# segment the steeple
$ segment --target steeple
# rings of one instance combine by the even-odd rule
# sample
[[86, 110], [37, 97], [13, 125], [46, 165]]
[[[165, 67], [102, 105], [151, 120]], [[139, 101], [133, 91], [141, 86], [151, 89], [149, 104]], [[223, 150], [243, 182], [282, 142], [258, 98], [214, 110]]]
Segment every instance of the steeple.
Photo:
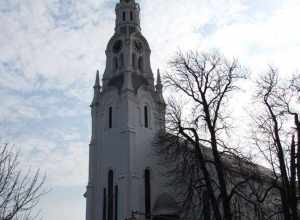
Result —
[[86, 196], [86, 220], [119, 220], [126, 219], [131, 216], [133, 210], [139, 210], [149, 216], [153, 205], [151, 198], [156, 199], [157, 192], [151, 190], [151, 176], [156, 176], [155, 172], [153, 161], [152, 143], [158, 132], [164, 129], [165, 105], [162, 94], [162, 85], [159, 70], [157, 77], [157, 83], [155, 87], [153, 72], [151, 68], [150, 59], [151, 52], [148, 42], [141, 32], [140, 23], [140, 6], [135, 0], [119, 0], [116, 6], [116, 24], [114, 32], [106, 47], [106, 63], [101, 86], [100, 82], [99, 71], [97, 71], [94, 87], [94, 97], [91, 105], [92, 131], [89, 154], [89, 177]]
[[150, 57], [151, 51], [148, 43], [144, 36], [142, 35], [140, 25], [140, 9], [139, 4], [134, 1], [136, 0], [121, 0], [116, 6], [116, 21], [115, 32], [108, 44], [106, 50], [106, 66], [103, 78], [103, 93], [114, 87], [121, 91], [133, 91], [136, 93], [143, 86], [153, 91], [154, 91], [154, 79], [150, 63]]

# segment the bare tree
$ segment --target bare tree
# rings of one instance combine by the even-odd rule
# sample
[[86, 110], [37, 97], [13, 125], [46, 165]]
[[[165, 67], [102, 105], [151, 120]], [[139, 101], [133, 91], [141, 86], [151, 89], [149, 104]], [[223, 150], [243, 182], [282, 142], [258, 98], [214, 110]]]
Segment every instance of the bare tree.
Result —
[[256, 123], [254, 135], [254, 140], [261, 153], [272, 168], [274, 179], [274, 185], [279, 191], [282, 207], [281, 211], [285, 220], [294, 220], [299, 219], [300, 215], [298, 208], [300, 203], [298, 195], [300, 187], [300, 136], [299, 109], [295, 108], [297, 101], [299, 102], [300, 92], [299, 88], [300, 75], [294, 76], [292, 80], [286, 81], [280, 81], [278, 71], [274, 68], [270, 66], [270, 70], [257, 81], [257, 92], [255, 98], [257, 102], [261, 104], [262, 110], [256, 110], [254, 119]]
[[24, 173], [24, 170], [20, 167], [18, 154], [12, 150], [8, 144], [0, 145], [0, 220], [26, 220], [33, 219], [32, 212], [33, 208], [38, 204], [39, 199], [43, 193], [42, 188], [43, 184], [45, 180], [45, 177], [41, 178], [39, 171], [32, 173], [30, 170]]
[[[234, 217], [240, 214], [238, 202], [237, 198], [242, 199], [246, 202], [247, 196], [243, 196], [241, 190], [248, 181], [254, 177], [252, 172], [243, 172], [246, 170], [256, 169], [254, 165], [247, 162], [247, 158], [242, 157], [238, 149], [226, 144], [226, 139], [229, 127], [228, 101], [232, 97], [232, 93], [238, 89], [237, 82], [242, 79], [246, 79], [246, 72], [239, 64], [237, 60], [229, 61], [218, 53], [214, 53], [200, 54], [196, 52], [183, 53], [179, 52], [176, 56], [170, 63], [171, 71], [165, 75], [165, 82], [167, 86], [175, 90], [180, 97], [186, 99], [188, 103], [184, 107], [179, 105], [176, 101], [169, 102], [167, 116], [167, 132], [160, 135], [158, 146], [165, 146], [160, 148], [159, 152], [163, 157], [163, 161], [169, 161], [171, 165], [170, 174], [175, 173], [183, 178], [172, 178], [172, 184], [180, 185], [179, 189], [184, 199], [184, 208], [193, 210], [193, 206], [199, 206], [200, 203], [205, 205], [202, 210], [207, 210], [210, 205], [214, 219], [219, 220], [223, 219], [230, 220]], [[205, 218], [210, 215], [210, 212], [202, 212]], [[192, 113], [185, 117], [189, 108]], [[241, 165], [247, 164], [247, 168], [243, 169]], [[234, 172], [238, 173], [234, 179]], [[241, 164], [237, 161], [243, 161]]]

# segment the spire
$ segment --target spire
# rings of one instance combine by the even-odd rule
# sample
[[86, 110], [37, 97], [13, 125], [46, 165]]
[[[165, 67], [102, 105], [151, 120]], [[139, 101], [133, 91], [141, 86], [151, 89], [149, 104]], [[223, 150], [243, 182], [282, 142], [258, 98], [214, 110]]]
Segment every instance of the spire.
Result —
[[99, 70], [97, 70], [95, 83], [94, 86], [94, 95], [93, 100], [91, 104], [91, 107], [93, 107], [97, 105], [98, 105], [99, 101], [99, 98], [101, 90], [100, 81], [99, 74]]

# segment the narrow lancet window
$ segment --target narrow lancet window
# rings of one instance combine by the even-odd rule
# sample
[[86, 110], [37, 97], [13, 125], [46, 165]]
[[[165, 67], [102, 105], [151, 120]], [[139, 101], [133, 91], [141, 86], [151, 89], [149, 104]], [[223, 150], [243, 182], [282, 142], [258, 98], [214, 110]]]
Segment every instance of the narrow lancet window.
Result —
[[126, 12], [123, 12], [122, 17], [123, 17], [123, 21], [127, 20], [126, 19]]
[[148, 107], [146, 106], [144, 106], [144, 124], [145, 128], [148, 128], [149, 126], [149, 122]]
[[115, 71], [118, 70], [119, 65], [118, 64], [118, 59], [116, 56], [114, 59], [114, 69]]
[[115, 210], [115, 220], [118, 220], [118, 185], [115, 185], [115, 208], [114, 206]]
[[146, 169], [145, 170], [145, 174], [144, 178], [145, 182], [145, 213], [146, 219], [151, 219], [151, 193], [150, 176], [150, 169], [148, 168]]
[[103, 193], [103, 204], [102, 219], [105, 220], [106, 220], [106, 188], [104, 188]]
[[113, 170], [109, 170], [108, 175], [108, 220], [113, 220]]
[[113, 114], [112, 107], [109, 107], [109, 128], [112, 128], [112, 120]]
[[132, 57], [132, 64], [133, 68], [136, 68], [136, 56], [133, 52]]

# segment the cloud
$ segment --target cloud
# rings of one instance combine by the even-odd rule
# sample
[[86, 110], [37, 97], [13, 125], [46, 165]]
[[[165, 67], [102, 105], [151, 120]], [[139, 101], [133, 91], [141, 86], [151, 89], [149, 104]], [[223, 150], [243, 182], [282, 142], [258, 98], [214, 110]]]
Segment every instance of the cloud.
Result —
[[297, 25], [297, 20], [300, 19], [298, 11], [300, 7], [300, 4], [293, 1], [284, 1], [286, 2], [279, 7], [274, 8], [272, 12], [268, 12], [268, 18], [263, 19], [263, 23], [260, 19], [255, 19], [244, 22], [238, 22], [219, 28], [205, 39], [205, 43], [211, 47], [215, 47], [221, 49], [226, 54], [238, 57], [246, 64], [253, 68], [254, 71], [261, 71], [269, 64], [273, 64], [279, 66], [279, 68], [286, 72], [293, 72], [297, 67], [297, 63], [295, 57], [296, 51], [299, 51], [299, 39], [300, 31], [295, 28]]

